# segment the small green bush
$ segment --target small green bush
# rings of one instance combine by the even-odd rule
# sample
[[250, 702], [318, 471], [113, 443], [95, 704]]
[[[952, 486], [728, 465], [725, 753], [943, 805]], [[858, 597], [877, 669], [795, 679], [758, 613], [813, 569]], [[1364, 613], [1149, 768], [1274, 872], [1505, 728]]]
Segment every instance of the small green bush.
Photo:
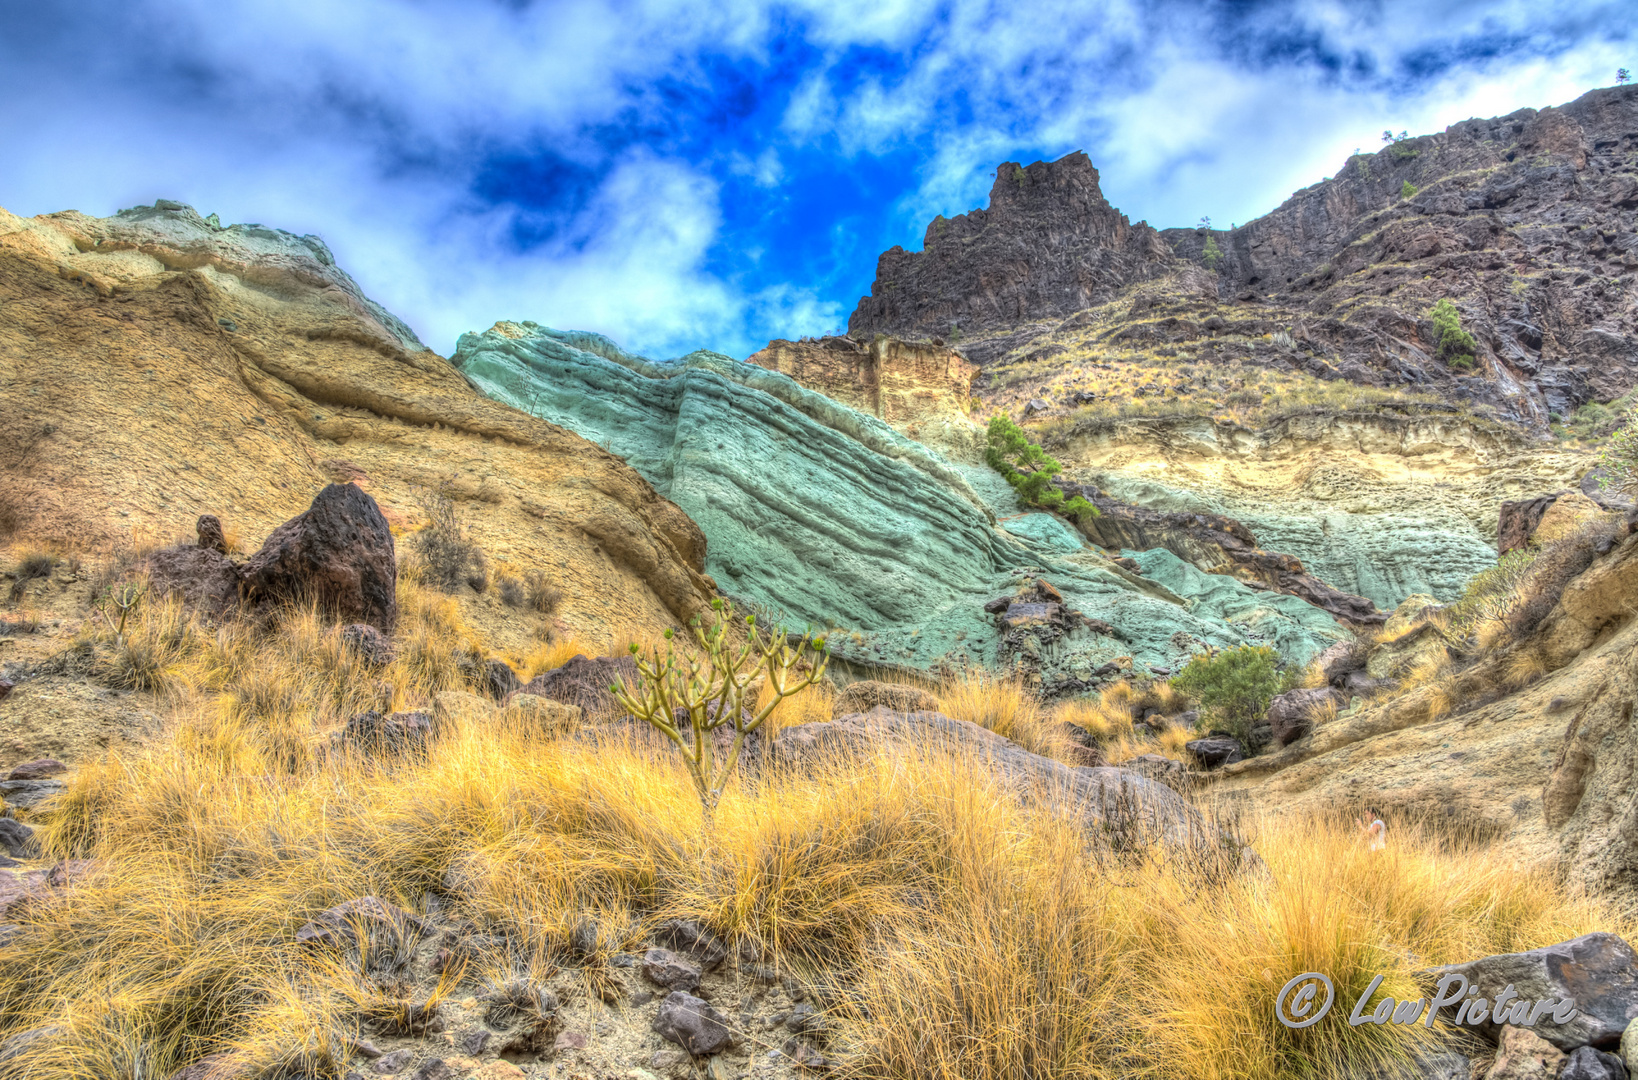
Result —
[[1273, 647], [1245, 645], [1232, 649], [1195, 655], [1171, 681], [1171, 685], [1197, 701], [1203, 714], [1203, 727], [1215, 726], [1231, 732], [1249, 748], [1254, 750], [1251, 727], [1264, 716], [1272, 697], [1294, 686], [1299, 673], [1283, 663], [1281, 656]]
[[1409, 199], [1414, 197], [1420, 190], [1407, 180], [1403, 182], [1400, 195], [1402, 199]]
[[1202, 254], [1202, 261], [1207, 268], [1215, 270], [1220, 266], [1224, 258], [1224, 254], [1217, 243], [1214, 236], [1208, 235]]
[[1435, 304], [1430, 313], [1438, 336], [1436, 359], [1457, 370], [1471, 370], [1474, 366], [1477, 343], [1473, 336], [1462, 328], [1459, 311], [1449, 299], [1441, 299]]
[[1099, 511], [1089, 501], [1078, 495], [1067, 501], [1062, 491], [1050, 485], [1052, 478], [1061, 472], [1061, 465], [1030, 440], [1020, 427], [1005, 415], [995, 415], [990, 421], [987, 434], [986, 462], [1009, 482], [1024, 505], [1062, 512], [1078, 520], [1099, 516]]

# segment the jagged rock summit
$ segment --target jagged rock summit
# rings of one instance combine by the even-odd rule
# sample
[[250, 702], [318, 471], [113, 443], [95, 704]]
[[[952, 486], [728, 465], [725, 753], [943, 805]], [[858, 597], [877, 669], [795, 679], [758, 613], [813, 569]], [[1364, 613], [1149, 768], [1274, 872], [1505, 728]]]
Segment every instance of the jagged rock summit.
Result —
[[1026, 167], [1010, 161], [998, 167], [988, 206], [950, 219], [935, 218], [927, 228], [921, 253], [896, 246], [881, 254], [871, 296], [862, 299], [848, 322], [849, 336], [863, 339], [881, 333], [912, 337], [975, 337], [1047, 317], [1061, 318], [1107, 298], [1122, 287], [1166, 271], [1175, 260], [1157, 232], [1145, 223], [1132, 224], [1103, 198], [1096, 169], [1086, 154], [1078, 151], [1052, 162], [1038, 161]]
[[[1134, 348], [1183, 351], [1210, 363], [1238, 360], [1366, 386], [1430, 391], [1449, 401], [1483, 405], [1536, 429], [1589, 401], [1607, 402], [1638, 386], [1638, 307], [1622, 281], [1638, 269], [1638, 85], [1598, 89], [1562, 106], [1470, 121], [1350, 157], [1337, 174], [1295, 194], [1273, 212], [1233, 229], [1154, 229], [1127, 221], [1103, 200], [1086, 155], [999, 169], [989, 209], [931, 223], [921, 253], [894, 248], [881, 255], [871, 296], [862, 299], [849, 322], [852, 335], [961, 336], [961, 351], [987, 367], [1010, 356], [1045, 360], [1081, 345], [1117, 352]], [[1441, 354], [1431, 307], [1450, 299], [1476, 343], [1471, 365]]]

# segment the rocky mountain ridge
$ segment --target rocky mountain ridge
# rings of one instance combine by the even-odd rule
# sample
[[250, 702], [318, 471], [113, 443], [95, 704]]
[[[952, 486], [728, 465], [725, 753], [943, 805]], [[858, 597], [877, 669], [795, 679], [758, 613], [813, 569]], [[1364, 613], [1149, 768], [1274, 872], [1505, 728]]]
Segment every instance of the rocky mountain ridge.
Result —
[[[1295, 343], [1288, 363], [1366, 386], [1425, 390], [1451, 401], [1488, 405], [1505, 417], [1535, 428], [1589, 401], [1610, 401], [1638, 385], [1638, 301], [1628, 277], [1638, 266], [1638, 86], [1597, 89], [1564, 106], [1477, 120], [1352, 157], [1338, 174], [1296, 194], [1268, 215], [1231, 230], [1130, 227], [1101, 197], [1092, 163], [1079, 151], [1056, 162], [1000, 166], [989, 209], [931, 225], [923, 252], [891, 249], [881, 257], [871, 296], [862, 299], [849, 322], [849, 334], [951, 339], [986, 368], [1008, 354], [1022, 354], [1080, 310], [1132, 293], [1136, 299], [1124, 318], [1090, 328], [1110, 348], [1128, 331], [1172, 347], [1234, 335], [1229, 323], [1250, 320], [1270, 323], [1255, 334], [1287, 333]], [[1439, 299], [1452, 299], [1477, 343], [1475, 366], [1467, 371], [1436, 360], [1438, 334], [1428, 314]], [[1171, 322], [1153, 326], [1155, 306], [1171, 306]]]

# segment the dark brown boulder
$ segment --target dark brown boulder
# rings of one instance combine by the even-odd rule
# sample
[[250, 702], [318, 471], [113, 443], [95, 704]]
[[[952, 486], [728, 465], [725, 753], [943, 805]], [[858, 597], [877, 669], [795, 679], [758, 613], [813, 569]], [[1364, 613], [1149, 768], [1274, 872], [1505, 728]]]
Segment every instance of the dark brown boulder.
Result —
[[256, 604], [281, 601], [314, 602], [338, 621], [367, 623], [390, 635], [397, 617], [395, 549], [389, 527], [374, 499], [354, 484], [330, 484], [319, 493], [308, 510], [278, 527], [244, 566], [245, 598]]
[[0, 676], [0, 700], [4, 700], [15, 688], [15, 682]]
[[1294, 689], [1278, 695], [1271, 700], [1267, 714], [1272, 739], [1281, 746], [1288, 745], [1312, 730], [1316, 715], [1330, 705], [1341, 706], [1341, 695], [1328, 687], [1309, 689]]
[[214, 551], [225, 556], [230, 553], [220, 521], [216, 516], [207, 514], [199, 517], [196, 522], [197, 546]]
[[523, 685], [510, 665], [500, 659], [491, 659], [485, 666], [485, 683], [490, 695], [498, 701], [504, 702], [509, 695], [521, 689]]
[[221, 618], [232, 612], [238, 605], [242, 578], [238, 567], [224, 555], [211, 548], [182, 544], [152, 553], [143, 560], [142, 567], [149, 575], [152, 595], [156, 598], [177, 595], [185, 607], [209, 618]]
[[7, 776], [6, 780], [38, 780], [61, 774], [67, 771], [67, 766], [58, 760], [46, 758], [26, 762], [13, 768]]
[[1185, 749], [1199, 760], [1202, 766], [1209, 770], [1244, 760], [1245, 756], [1244, 748], [1239, 740], [1227, 735], [1213, 735], [1185, 743]]
[[634, 686], [638, 678], [635, 662], [631, 657], [597, 658], [576, 655], [561, 667], [542, 673], [521, 688], [520, 693], [532, 694], [581, 708], [583, 716], [589, 719], [610, 716], [621, 711], [609, 690], [610, 686], [623, 681]]

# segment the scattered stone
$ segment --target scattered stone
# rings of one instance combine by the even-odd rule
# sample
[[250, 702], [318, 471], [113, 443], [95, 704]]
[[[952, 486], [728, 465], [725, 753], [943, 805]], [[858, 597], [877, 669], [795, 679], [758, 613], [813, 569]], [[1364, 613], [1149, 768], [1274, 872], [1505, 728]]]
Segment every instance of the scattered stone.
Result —
[[53, 759], [39, 759], [15, 766], [6, 778], [11, 781], [44, 779], [67, 772], [67, 766], [61, 762]]
[[502, 711], [503, 723], [515, 723], [527, 730], [550, 734], [561, 734], [575, 730], [580, 727], [583, 714], [580, 708], [543, 697], [521, 692], [513, 695]]
[[1498, 1051], [1493, 1063], [1484, 1075], [1484, 1080], [1555, 1080], [1565, 1061], [1565, 1054], [1538, 1035], [1536, 1029], [1507, 1025], [1502, 1028]]
[[502, 1060], [497, 1060], [486, 1064], [476, 1070], [472, 1075], [471, 1080], [524, 1080], [526, 1074], [516, 1065], [508, 1061]]
[[391, 713], [385, 716], [375, 710], [356, 714], [348, 721], [342, 733], [344, 739], [370, 751], [395, 752], [421, 746], [431, 734], [433, 726], [432, 718], [428, 713], [411, 711]]
[[635, 683], [637, 674], [634, 660], [629, 656], [614, 658], [589, 658], [578, 654], [559, 668], [542, 673], [521, 688], [519, 693], [534, 695], [578, 707], [586, 718], [598, 718], [617, 715], [621, 712], [608, 688], [621, 681]]
[[792, 1032], [798, 1034], [816, 1033], [825, 1029], [825, 1017], [815, 1009], [813, 1005], [805, 1002], [796, 1005], [785, 1019], [785, 1027]]
[[491, 659], [485, 666], [485, 685], [490, 695], [498, 702], [503, 702], [512, 694], [521, 689], [523, 685], [510, 665], [499, 659]]
[[631, 999], [632, 1005], [640, 1007], [653, 1001], [655, 996], [653, 992], [646, 991], [638, 991], [632, 994]]
[[1600, 1051], [1587, 1045], [1572, 1052], [1557, 1080], [1628, 1080], [1628, 1071], [1622, 1059], [1616, 1055]]
[[789, 1039], [781, 1046], [781, 1053], [800, 1067], [808, 1069], [821, 1069], [827, 1066], [828, 1062], [824, 1055], [810, 1045], [796, 1039]]
[[0, 701], [3, 701], [15, 688], [15, 683], [11, 680], [4, 677], [0, 677]]
[[689, 1062], [689, 1055], [681, 1051], [673, 1050], [661, 1050], [656, 1052], [649, 1058], [649, 1068], [665, 1072], [685, 1065]]
[[444, 1060], [440, 1058], [433, 1058], [422, 1064], [413, 1075], [413, 1080], [451, 1080], [454, 1074]]
[[1330, 645], [1317, 656], [1312, 663], [1318, 667], [1329, 685], [1339, 685], [1347, 674], [1361, 669], [1364, 665], [1367, 650], [1362, 643], [1354, 640], [1344, 640]]
[[38, 845], [33, 836], [33, 831], [31, 827], [12, 818], [0, 818], [0, 846], [11, 856], [21, 858], [34, 858], [39, 854]]
[[92, 873], [98, 867], [98, 861], [91, 859], [66, 859], [57, 863], [47, 874], [46, 883], [53, 888], [65, 888]]
[[[1462, 964], [1441, 966], [1417, 973], [1418, 982], [1430, 989], [1446, 974], [1459, 974], [1478, 987], [1478, 993], [1493, 1002], [1510, 983], [1518, 999], [1533, 1001], [1573, 999], [1576, 1004], [1576, 1017], [1565, 1024], [1538, 1023], [1532, 1030], [1563, 1052], [1587, 1045], [1608, 1049], [1617, 1045], [1638, 1011], [1638, 955], [1620, 936], [1597, 931], [1569, 941], [1526, 952], [1494, 955]], [[1489, 1021], [1475, 1029], [1488, 1039], [1497, 1039], [1499, 1025]]]
[[1288, 745], [1312, 731], [1315, 715], [1329, 706], [1341, 706], [1341, 695], [1327, 687], [1310, 689], [1297, 688], [1277, 695], [1271, 700], [1266, 714], [1273, 741], [1282, 746]]
[[244, 567], [245, 595], [252, 603], [313, 600], [339, 620], [367, 623], [390, 635], [395, 627], [397, 612], [396, 589], [397, 572], [394, 543], [386, 520], [375, 500], [351, 482], [326, 486], [316, 497], [308, 510], [276, 528]]
[[430, 935], [433, 928], [417, 916], [387, 904], [372, 895], [342, 903], [323, 912], [298, 930], [295, 939], [298, 944], [318, 946], [344, 946], [354, 943], [360, 930], [372, 933], [383, 931], [418, 937]]
[[464, 722], [479, 723], [489, 720], [494, 716], [495, 708], [490, 702], [479, 696], [459, 691], [445, 691], [434, 694], [432, 715], [435, 727], [444, 728]]
[[696, 991], [699, 987], [701, 973], [699, 967], [682, 959], [668, 949], [656, 948], [646, 952], [642, 965], [644, 975], [657, 985], [668, 990]]
[[586, 1048], [588, 1041], [586, 1034], [580, 1031], [562, 1031], [556, 1038], [553, 1051], [560, 1052], [571, 1050], [581, 1050]]
[[467, 1056], [477, 1058], [482, 1056], [491, 1037], [491, 1033], [480, 1028], [468, 1030], [458, 1038], [458, 1045]]
[[926, 690], [911, 686], [865, 680], [849, 684], [837, 695], [833, 708], [833, 718], [866, 712], [879, 705], [901, 712], [938, 711], [938, 699]]
[[14, 875], [10, 874], [0, 875], [0, 920], [15, 917], [29, 902], [48, 895], [45, 872], [36, 870]]
[[390, 665], [394, 659], [395, 651], [391, 641], [375, 627], [367, 623], [354, 623], [343, 627], [340, 633], [342, 642], [356, 654], [363, 663], [370, 667], [381, 668]]
[[66, 784], [57, 780], [14, 780], [0, 781], [0, 799], [12, 806], [25, 809], [33, 809], [46, 800], [60, 794], [66, 790]]
[[732, 1045], [728, 1018], [707, 1002], [686, 992], [677, 991], [670, 994], [662, 1003], [652, 1026], [653, 1031], [669, 1041], [674, 1042], [696, 1057], [719, 1053]]
[[1184, 748], [1196, 757], [1204, 768], [1211, 770], [1246, 759], [1244, 749], [1239, 740], [1227, 735], [1213, 735], [1186, 742]]
[[1051, 408], [1049, 403], [1041, 399], [1031, 399], [1026, 402], [1023, 413], [1023, 418], [1028, 419]]
[[694, 920], [674, 919], [660, 921], [653, 930], [653, 937], [678, 949], [686, 951], [700, 964], [703, 971], [708, 972], [714, 971], [729, 956], [729, 950], [717, 936]]
[[197, 544], [199, 548], [210, 550], [227, 557], [230, 553], [223, 529], [218, 516], [206, 514], [198, 518], [196, 524]]
[[207, 1056], [184, 1067], [171, 1075], [169, 1080], [224, 1080], [233, 1073], [228, 1052], [219, 1052]]
[[360, 1039], [352, 1043], [355, 1052], [369, 1059], [380, 1059], [385, 1053], [367, 1039]]
[[378, 1074], [392, 1074], [400, 1072], [411, 1064], [415, 1055], [411, 1049], [400, 1049], [385, 1054], [372, 1063], [371, 1069]]

